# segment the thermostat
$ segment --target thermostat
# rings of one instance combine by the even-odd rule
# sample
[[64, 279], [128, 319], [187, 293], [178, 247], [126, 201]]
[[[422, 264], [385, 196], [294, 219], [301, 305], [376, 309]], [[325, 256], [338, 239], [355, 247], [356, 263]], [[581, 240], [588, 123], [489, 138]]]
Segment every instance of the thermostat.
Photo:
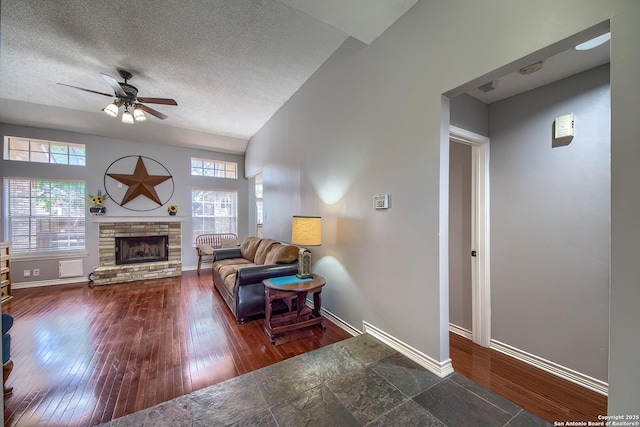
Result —
[[555, 139], [569, 138], [574, 136], [574, 117], [573, 113], [557, 117], [555, 121]]
[[381, 194], [373, 197], [373, 205], [374, 209], [385, 209], [389, 208], [389, 195]]

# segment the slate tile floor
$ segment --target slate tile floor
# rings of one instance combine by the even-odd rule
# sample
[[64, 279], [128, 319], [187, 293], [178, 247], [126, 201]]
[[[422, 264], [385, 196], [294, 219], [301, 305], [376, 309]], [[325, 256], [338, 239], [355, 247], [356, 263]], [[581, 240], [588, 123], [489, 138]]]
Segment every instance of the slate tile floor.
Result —
[[135, 426], [301, 426], [464, 426], [503, 426], [512, 427], [545, 426], [551, 425], [496, 394], [457, 374], [441, 379], [366, 333], [232, 379], [115, 420], [102, 425], [106, 427]]

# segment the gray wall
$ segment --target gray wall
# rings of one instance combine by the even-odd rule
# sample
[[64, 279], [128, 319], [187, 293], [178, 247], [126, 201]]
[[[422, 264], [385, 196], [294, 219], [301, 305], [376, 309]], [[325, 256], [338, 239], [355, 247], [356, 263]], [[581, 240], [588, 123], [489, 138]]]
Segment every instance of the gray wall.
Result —
[[450, 147], [449, 184], [449, 322], [472, 332], [472, 300], [471, 266], [472, 206], [472, 151], [471, 146], [459, 143], [451, 142]]
[[[60, 131], [3, 124], [0, 124], [0, 135], [4, 145], [4, 136], [13, 136], [85, 144], [87, 151], [87, 167], [43, 164], [0, 160], [0, 177], [31, 177], [57, 179], [76, 179], [86, 181], [87, 192], [93, 195], [99, 188], [104, 192], [103, 176], [106, 170], [112, 162], [124, 156], [133, 155], [142, 155], [158, 161], [166, 167], [174, 178], [175, 190], [170, 202], [179, 206], [178, 216], [185, 216], [182, 226], [182, 262], [185, 269], [195, 268], [197, 258], [191, 237], [190, 209], [192, 188], [217, 189], [229, 189], [238, 191], [238, 234], [240, 238], [247, 236], [248, 188], [248, 180], [244, 178], [244, 156], [194, 149], [110, 139], [91, 135]], [[58, 279], [58, 259], [36, 259], [27, 261], [13, 260], [12, 265], [12, 282], [17, 283]], [[237, 162], [239, 166], [239, 179], [235, 180], [190, 176], [190, 157], [213, 159]], [[98, 223], [91, 221], [95, 218], [88, 213], [89, 204], [87, 199], [86, 231], [87, 235], [87, 256], [83, 258], [83, 267], [85, 275], [89, 274], [98, 263]], [[106, 200], [107, 216], [139, 216], [162, 217], [167, 216], [166, 205], [147, 212], [136, 212], [121, 207], [111, 201]], [[23, 269], [41, 268], [41, 276], [24, 278]], [[3, 230], [5, 221], [2, 217]]]
[[[444, 2], [419, 2], [368, 47], [349, 38], [251, 140], [245, 157], [248, 177], [263, 169], [267, 204], [273, 192], [287, 185], [291, 192], [277, 198], [282, 203], [269, 205], [266, 235], [286, 239], [292, 213], [323, 215], [323, 245], [314, 251], [314, 270], [328, 277], [322, 306], [358, 328], [364, 319], [436, 360], [445, 363], [448, 357], [448, 138], [449, 110], [441, 95], [484, 75], [611, 18], [612, 40], [612, 234], [612, 254], [622, 257], [611, 265], [612, 334], [620, 338], [611, 342], [611, 355], [617, 362], [610, 367], [611, 394], [608, 407], [615, 413], [633, 413], [639, 406], [636, 386], [640, 381], [636, 358], [640, 339], [639, 311], [625, 309], [640, 301], [640, 263], [631, 255], [640, 237], [640, 202], [628, 194], [638, 195], [640, 147], [637, 143], [637, 101], [640, 97], [636, 71], [640, 66], [636, 40], [640, 39], [640, 3], [634, 1], [580, 0], [531, 2], [490, 0], [477, 3], [459, 0]], [[392, 209], [375, 212], [371, 207], [373, 194], [388, 193], [392, 195]], [[535, 21], [537, 31], [522, 32]], [[299, 177], [299, 185], [285, 181]]]
[[450, 101], [450, 124], [468, 131], [485, 136], [489, 136], [489, 125], [488, 106], [477, 99], [472, 97], [467, 94], [464, 94], [454, 97]]
[[[610, 169], [610, 107], [609, 64], [490, 105], [491, 162], [490, 167], [491, 193], [491, 260], [492, 338], [604, 381], [607, 377], [608, 333]], [[551, 127], [555, 117], [571, 112], [575, 114], [575, 136], [569, 145], [552, 147]]]
[[640, 5], [636, 5], [623, 13], [616, 13], [611, 19], [611, 142], [611, 241], [609, 385], [608, 414], [637, 414], [640, 407], [638, 356], [640, 344], [640, 311], [638, 307], [640, 300], [640, 265], [637, 254], [637, 246], [640, 239], [640, 187], [640, 145], [638, 141], [638, 101], [640, 97], [640, 88], [637, 83], [637, 71], [640, 67], [640, 50], [633, 41], [640, 39]]

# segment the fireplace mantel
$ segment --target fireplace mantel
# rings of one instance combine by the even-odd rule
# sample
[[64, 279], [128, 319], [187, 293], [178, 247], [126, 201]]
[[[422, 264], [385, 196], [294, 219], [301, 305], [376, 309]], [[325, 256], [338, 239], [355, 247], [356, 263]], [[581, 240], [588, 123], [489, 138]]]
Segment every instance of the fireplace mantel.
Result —
[[140, 222], [150, 223], [159, 222], [163, 223], [172, 222], [183, 222], [187, 220], [187, 217], [181, 216], [169, 216], [171, 215], [163, 216], [117, 216], [101, 215], [97, 215], [92, 217], [91, 222], [98, 223], [117, 223]]

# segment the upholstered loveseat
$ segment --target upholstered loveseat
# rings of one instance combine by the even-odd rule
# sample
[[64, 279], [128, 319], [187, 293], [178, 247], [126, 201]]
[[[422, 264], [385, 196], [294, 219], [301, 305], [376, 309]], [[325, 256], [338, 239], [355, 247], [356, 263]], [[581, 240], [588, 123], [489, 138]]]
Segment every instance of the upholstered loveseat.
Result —
[[238, 323], [243, 323], [265, 313], [265, 295], [262, 280], [269, 278], [293, 275], [297, 273], [298, 265], [297, 260], [299, 248], [293, 245], [282, 244], [274, 240], [255, 237], [250, 237], [243, 241], [239, 248], [216, 249], [213, 254], [212, 272], [214, 285], [230, 308]]

